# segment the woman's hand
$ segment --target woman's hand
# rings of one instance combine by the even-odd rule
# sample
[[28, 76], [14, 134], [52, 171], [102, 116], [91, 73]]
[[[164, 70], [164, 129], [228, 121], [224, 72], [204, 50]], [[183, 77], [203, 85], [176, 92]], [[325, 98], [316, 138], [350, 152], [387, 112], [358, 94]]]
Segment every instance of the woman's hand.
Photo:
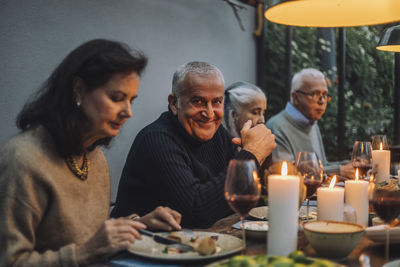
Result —
[[126, 249], [137, 239], [141, 240], [141, 236], [137, 230], [147, 228], [144, 224], [138, 221], [133, 221], [122, 218], [117, 219], [110, 219], [104, 222], [102, 226], [87, 242], [76, 248], [77, 260], [80, 265], [86, 265], [106, 260], [107, 257], [119, 251]]
[[157, 229], [167, 231], [178, 230], [182, 230], [180, 225], [181, 221], [181, 214], [178, 212], [167, 207], [158, 206], [156, 209], [142, 217], [137, 220], [147, 225], [151, 229]]

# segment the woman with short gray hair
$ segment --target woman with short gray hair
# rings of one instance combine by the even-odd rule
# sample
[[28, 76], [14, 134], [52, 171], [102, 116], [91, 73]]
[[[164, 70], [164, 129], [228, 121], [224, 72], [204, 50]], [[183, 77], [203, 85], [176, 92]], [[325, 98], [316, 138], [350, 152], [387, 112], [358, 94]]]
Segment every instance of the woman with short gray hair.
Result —
[[246, 121], [251, 120], [252, 122], [252, 127], [258, 124], [264, 124], [265, 122], [264, 114], [267, 107], [267, 99], [263, 91], [255, 85], [244, 81], [240, 81], [234, 83], [227, 87], [225, 91], [224, 114], [223, 124], [233, 137], [240, 137], [240, 131]]

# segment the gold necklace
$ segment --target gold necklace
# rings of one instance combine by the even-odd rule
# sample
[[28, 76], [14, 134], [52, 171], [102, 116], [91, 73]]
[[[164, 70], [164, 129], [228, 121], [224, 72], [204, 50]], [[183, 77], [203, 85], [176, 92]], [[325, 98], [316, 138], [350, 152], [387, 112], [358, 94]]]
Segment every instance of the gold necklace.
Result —
[[82, 180], [86, 180], [88, 176], [89, 168], [90, 163], [88, 158], [87, 157], [85, 152], [83, 155], [83, 163], [81, 168], [78, 166], [74, 158], [71, 156], [66, 157], [65, 162], [66, 160], [67, 165], [74, 175], [78, 177], [78, 178]]

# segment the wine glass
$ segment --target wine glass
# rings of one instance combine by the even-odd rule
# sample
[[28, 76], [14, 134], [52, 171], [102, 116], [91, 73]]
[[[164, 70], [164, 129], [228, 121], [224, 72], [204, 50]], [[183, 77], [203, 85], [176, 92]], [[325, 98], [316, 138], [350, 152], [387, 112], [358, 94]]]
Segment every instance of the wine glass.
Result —
[[257, 168], [253, 160], [236, 160], [234, 159], [229, 162], [225, 184], [225, 198], [233, 210], [240, 216], [244, 246], [243, 253], [246, 249], [246, 244], [244, 223], [244, 219], [248, 214], [250, 210], [256, 206], [260, 197], [261, 187], [260, 181], [257, 172]]
[[298, 152], [295, 163], [295, 165], [303, 178], [303, 182], [307, 188], [306, 197], [306, 221], [310, 220], [309, 219], [309, 201], [311, 197], [316, 191], [321, 184], [323, 180], [323, 166], [321, 162], [315, 152]]
[[400, 214], [400, 188], [397, 181], [390, 181], [392, 182], [388, 185], [383, 186], [379, 185], [375, 185], [369, 195], [371, 204], [376, 213], [383, 222], [387, 225], [385, 230], [386, 234], [385, 255], [386, 261], [389, 261], [389, 243], [390, 245], [389, 236], [389, 231], [390, 225]]
[[360, 173], [360, 177], [362, 178], [366, 177], [369, 170], [371, 170], [372, 166], [372, 149], [371, 144], [370, 142], [362, 141], [356, 141], [353, 146], [353, 149], [351, 159], [352, 165], [354, 168], [358, 168]]
[[372, 139], [372, 145], [371, 145], [373, 150], [385, 150], [389, 149], [388, 143], [386, 135], [374, 135]]

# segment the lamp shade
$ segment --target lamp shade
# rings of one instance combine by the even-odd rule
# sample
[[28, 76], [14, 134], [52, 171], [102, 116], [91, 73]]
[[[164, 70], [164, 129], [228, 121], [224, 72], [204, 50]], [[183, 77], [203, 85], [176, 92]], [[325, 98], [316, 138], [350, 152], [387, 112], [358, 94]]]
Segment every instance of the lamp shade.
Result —
[[373, 25], [390, 23], [400, 21], [400, 0], [282, 0], [277, 4], [270, 7], [265, 11], [265, 18], [272, 22], [286, 25], [310, 27], [349, 27]]
[[385, 30], [376, 48], [379, 50], [395, 52], [400, 52], [400, 25], [396, 25], [398, 26], [393, 26], [386, 29]]

